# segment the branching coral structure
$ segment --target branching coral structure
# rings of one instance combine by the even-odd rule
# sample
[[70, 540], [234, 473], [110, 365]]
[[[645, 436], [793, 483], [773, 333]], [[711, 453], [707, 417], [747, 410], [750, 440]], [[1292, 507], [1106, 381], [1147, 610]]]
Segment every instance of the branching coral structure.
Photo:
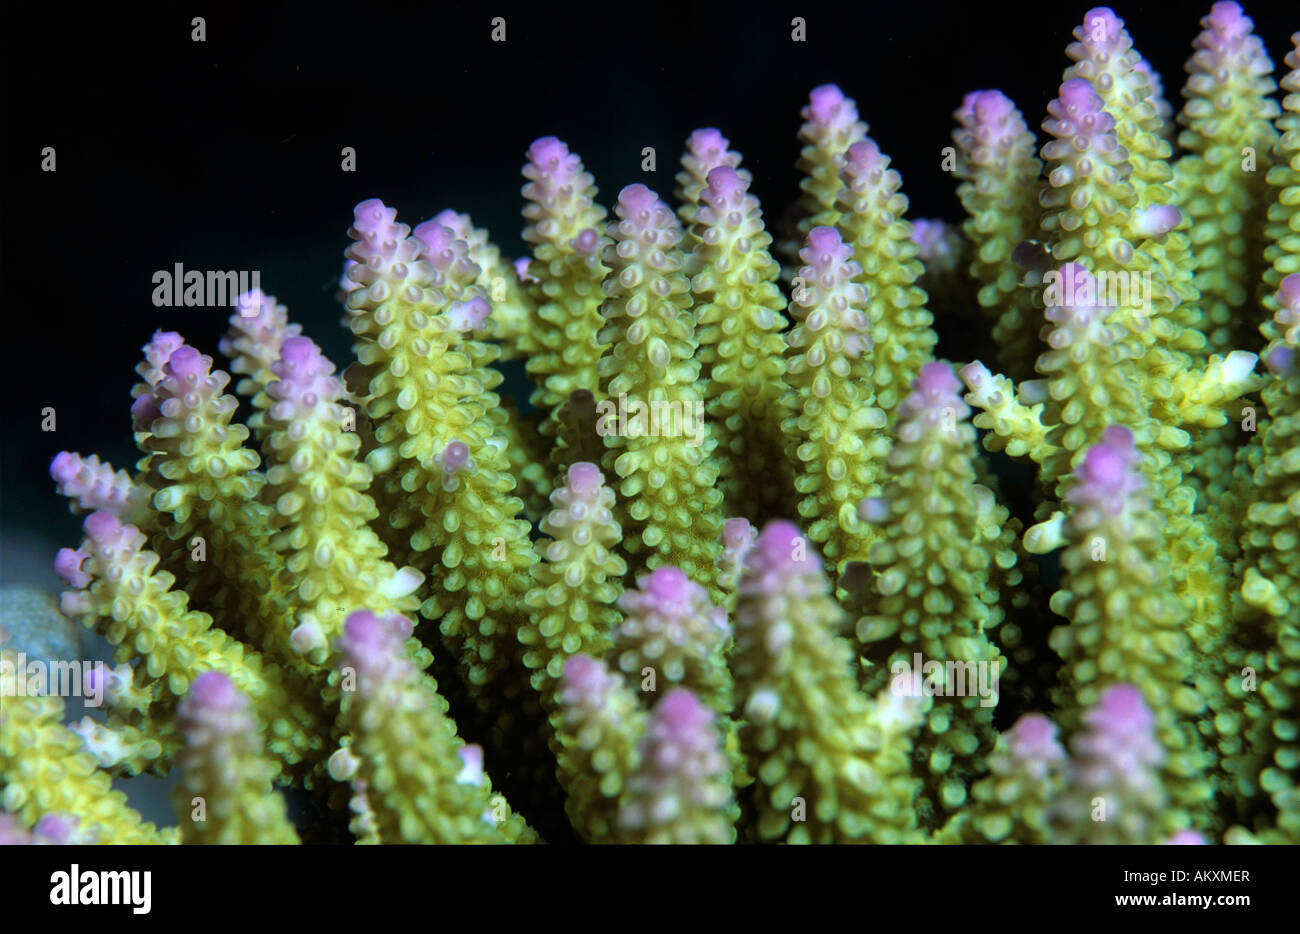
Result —
[[[174, 332], [157, 331], [144, 347], [129, 411], [141, 458], [132, 470], [66, 451], [49, 466], [56, 487], [84, 519], [84, 538], [53, 556], [65, 614], [108, 638], [116, 667], [85, 676], [106, 716], [73, 724], [0, 630], [0, 838], [3, 842], [262, 843], [1300, 843], [1300, 31], [1279, 77], [1240, 6], [1219, 1], [1201, 21], [1178, 114], [1114, 11], [1086, 12], [1038, 135], [1006, 94], [974, 89], [955, 109], [951, 169], [964, 223], [911, 219], [901, 178], [840, 86], [816, 87], [801, 114], [800, 196], [777, 246], [751, 187], [756, 168], [714, 127], [690, 135], [674, 195], [630, 183], [605, 203], [578, 153], [551, 135], [528, 145], [522, 169], [526, 256], [511, 262], [469, 216], [450, 209], [413, 226], [378, 199], [356, 205], [342, 293], [355, 359], [337, 367], [276, 299], [256, 289], [237, 298], [219, 363]], [[178, 774], [176, 826], [147, 824], [110, 781], [139, 773]], [[939, 338], [956, 326], [982, 328], [985, 359], [935, 359]], [[530, 399], [504, 399], [502, 361], [518, 361], [533, 383]], [[1013, 474], [1033, 487], [1007, 496]]]

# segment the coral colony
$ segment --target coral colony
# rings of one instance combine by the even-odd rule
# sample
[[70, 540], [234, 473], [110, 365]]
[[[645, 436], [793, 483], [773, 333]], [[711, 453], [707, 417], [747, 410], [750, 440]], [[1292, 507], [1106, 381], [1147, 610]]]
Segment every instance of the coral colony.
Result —
[[[340, 374], [272, 297], [255, 288], [240, 295], [221, 349], [233, 378], [175, 333], [158, 331], [145, 347], [130, 414], [142, 458], [133, 474], [67, 451], [52, 461], [52, 478], [84, 518], [84, 541], [57, 554], [63, 610], [116, 645], [115, 667], [88, 673], [107, 719], [64, 726], [61, 698], [17, 688], [16, 650], [5, 649], [0, 830], [8, 841], [154, 842], [1129, 843], [1300, 843], [1300, 32], [1281, 81], [1242, 9], [1222, 1], [1202, 21], [1177, 116], [1118, 18], [1105, 7], [1086, 13], [1038, 139], [1004, 94], [975, 90], [960, 104], [947, 160], [968, 217], [961, 226], [909, 221], [900, 179], [839, 87], [816, 87], [802, 113], [801, 193], [788, 227], [770, 236], [740, 157], [716, 128], [692, 133], [670, 203], [641, 183], [620, 190], [608, 215], [578, 155], [553, 136], [529, 146], [522, 190], [530, 256], [510, 263], [466, 215], [447, 211], [411, 229], [377, 199], [356, 205], [342, 288], [356, 360]], [[145, 824], [111, 780], [179, 771], [176, 827]], [[536, 388], [524, 413], [496, 393], [503, 361], [522, 360]], [[935, 360], [937, 333], [968, 333], [972, 360]], [[1033, 469], [1032, 491], [1008, 489], [1011, 460]], [[1003, 503], [1027, 491], [1034, 499], [1020, 518]], [[290, 822], [290, 800], [314, 816]]]

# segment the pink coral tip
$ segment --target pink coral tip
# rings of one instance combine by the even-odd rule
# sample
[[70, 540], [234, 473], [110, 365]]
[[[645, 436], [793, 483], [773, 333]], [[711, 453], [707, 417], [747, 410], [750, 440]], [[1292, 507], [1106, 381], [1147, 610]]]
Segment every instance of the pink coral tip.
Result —
[[1014, 111], [1014, 105], [1002, 92], [995, 90], [981, 90], [968, 93], [963, 101], [962, 114], [972, 116], [978, 123], [997, 123]]
[[82, 564], [90, 556], [83, 551], [66, 548], [60, 548], [56, 555], [54, 566], [55, 573], [70, 586], [81, 588], [86, 587], [92, 580], [92, 576], [82, 570]]
[[657, 195], [644, 184], [634, 183], [623, 188], [618, 195], [619, 212], [626, 218], [647, 217], [652, 213], [658, 201]]
[[528, 152], [528, 160], [543, 170], [553, 170], [561, 166], [569, 155], [569, 150], [565, 143], [553, 136], [546, 136], [535, 140], [530, 146]]
[[191, 685], [188, 697], [191, 702], [204, 708], [218, 710], [234, 710], [245, 706], [246, 702], [227, 675], [218, 671], [207, 671], [197, 677]]
[[1089, 82], [1083, 79], [1074, 78], [1066, 81], [1060, 87], [1060, 100], [1068, 109], [1080, 111], [1084, 114], [1093, 113], [1101, 109], [1102, 103]]
[[1171, 205], [1154, 205], [1136, 214], [1133, 221], [1133, 230], [1141, 236], [1158, 240], [1163, 238], [1180, 224], [1182, 220], [1182, 215], [1179, 209]]
[[1091, 44], [1108, 44], [1118, 37], [1123, 28], [1123, 23], [1109, 7], [1099, 7], [1088, 11], [1084, 16], [1083, 27], [1085, 34], [1085, 41]]
[[717, 204], [733, 199], [737, 194], [744, 194], [746, 187], [744, 181], [736, 170], [727, 164], [711, 169], [707, 176], [707, 180], [709, 199]]
[[811, 549], [802, 533], [795, 524], [786, 520], [773, 520], [766, 525], [758, 536], [753, 554], [763, 563], [770, 566], [784, 566], [794, 563], [796, 553], [803, 553], [805, 562], [814, 568], [820, 568], [820, 559]]
[[465, 302], [454, 302], [447, 312], [447, 316], [455, 329], [462, 331], [472, 331], [481, 329], [491, 313], [491, 306], [486, 299], [480, 296], [476, 296]]
[[860, 174], [866, 174], [881, 166], [883, 158], [878, 146], [872, 140], [862, 140], [851, 145], [845, 155], [847, 164], [856, 172]]
[[1094, 710], [1110, 727], [1126, 731], [1145, 729], [1153, 723], [1153, 717], [1139, 689], [1132, 684], [1116, 684], [1106, 689], [1101, 695]]
[[238, 311], [238, 316], [242, 318], [257, 317], [265, 306], [269, 304], [268, 297], [259, 287], [240, 294], [235, 299], [234, 306]]
[[748, 545], [753, 531], [752, 524], [746, 518], [731, 518], [724, 521], [722, 535], [722, 540], [725, 547], [732, 549]]
[[136, 398], [133, 402], [130, 409], [133, 420], [142, 427], [147, 427], [152, 421], [160, 416], [161, 412], [154, 397], [149, 395], [143, 395]]
[[354, 225], [358, 231], [371, 232], [377, 231], [387, 225], [390, 209], [379, 199], [375, 198], [363, 201], [357, 204], [354, 209]]
[[76, 478], [81, 466], [80, 458], [72, 452], [62, 451], [55, 456], [51, 462], [50, 469], [50, 475], [58, 484], [66, 484]]
[[1206, 840], [1199, 832], [1189, 829], [1185, 829], [1176, 833], [1169, 839], [1164, 842], [1164, 845], [1188, 845], [1199, 846], [1208, 845]]
[[445, 227], [450, 229], [454, 232], [459, 231], [465, 218], [453, 209], [448, 208], [440, 212], [433, 217], [431, 221]]
[[456, 238], [454, 231], [435, 220], [430, 220], [421, 223], [415, 227], [412, 233], [424, 246], [423, 255], [433, 257], [450, 249]]
[[809, 111], [813, 120], [825, 124], [831, 123], [836, 117], [847, 99], [838, 86], [834, 84], [825, 84], [813, 89], [810, 93], [809, 100]]
[[1122, 456], [1110, 447], [1100, 443], [1089, 449], [1079, 469], [1081, 479], [1088, 484], [1098, 486], [1104, 489], [1117, 489], [1122, 486], [1127, 476], [1127, 467]]
[[178, 348], [172, 353], [163, 370], [169, 375], [181, 380], [191, 380], [200, 381], [208, 375], [209, 364], [204, 362], [203, 356], [193, 347], [186, 345]]
[[47, 814], [38, 821], [33, 829], [35, 835], [43, 839], [46, 843], [56, 845], [65, 845], [71, 843], [77, 822], [76, 817], [66, 817], [61, 815]]
[[667, 727], [670, 732], [677, 735], [689, 735], [699, 730], [711, 721], [713, 715], [697, 698], [691, 690], [678, 688], [669, 692], [654, 709], [654, 718], [656, 723]]
[[281, 345], [280, 354], [281, 361], [292, 367], [306, 363], [316, 356], [316, 349], [314, 344], [309, 338], [298, 336], [286, 339]]
[[1279, 285], [1276, 297], [1279, 304], [1293, 313], [1300, 314], [1300, 273], [1294, 273], [1284, 278]]
[[563, 679], [568, 686], [580, 689], [594, 687], [599, 683], [601, 671], [600, 666], [594, 659], [584, 654], [578, 654], [569, 658], [565, 664], [563, 675]]
[[931, 361], [923, 365], [914, 383], [915, 389], [928, 397], [937, 397], [950, 396], [957, 393], [961, 385], [949, 364], [941, 361]]
[[698, 157], [718, 154], [726, 151], [729, 142], [717, 128], [701, 128], [692, 132], [687, 143], [689, 150]]
[[1265, 365], [1273, 376], [1282, 376], [1289, 373], [1296, 361], [1295, 349], [1282, 344], [1278, 344], [1267, 351], [1264, 357]]
[[576, 493], [581, 496], [588, 496], [601, 486], [603, 479], [601, 472], [595, 464], [588, 462], [576, 462], [569, 467], [567, 478], [567, 485]]
[[1057, 728], [1049, 718], [1039, 714], [1027, 714], [1020, 717], [1010, 730], [1008, 736], [1010, 746], [1014, 755], [1023, 758], [1041, 758], [1059, 755], [1061, 751], [1056, 739]]
[[382, 617], [369, 610], [357, 610], [350, 614], [344, 623], [344, 651], [353, 652], [358, 649], [381, 649], [387, 647], [394, 636], [404, 641], [413, 631], [413, 626], [410, 620], [404, 616], [395, 614]]
[[642, 582], [642, 588], [660, 609], [668, 610], [685, 605], [691, 595], [692, 583], [687, 575], [678, 568], [670, 566], [662, 566], [653, 570]]
[[815, 227], [810, 231], [808, 242], [814, 252], [829, 258], [839, 251], [842, 245], [842, 240], [838, 231], [832, 227]]
[[1135, 439], [1131, 429], [1121, 425], [1110, 425], [1102, 432], [1102, 443], [1121, 453], [1129, 453], [1135, 451]]
[[514, 266], [517, 276], [522, 283], [533, 283], [541, 281], [530, 274], [529, 267], [531, 261], [529, 257], [520, 257], [514, 261]]
[[1221, 0], [1213, 5], [1210, 12], [1202, 19], [1202, 25], [1206, 28], [1222, 34], [1226, 39], [1241, 39], [1251, 32], [1253, 24], [1250, 18], [1244, 14], [1242, 7], [1237, 3], [1230, 0]]
[[101, 510], [90, 514], [85, 520], [83, 526], [88, 537], [97, 544], [103, 543], [116, 536], [122, 529], [122, 525], [118, 518], [110, 512]]

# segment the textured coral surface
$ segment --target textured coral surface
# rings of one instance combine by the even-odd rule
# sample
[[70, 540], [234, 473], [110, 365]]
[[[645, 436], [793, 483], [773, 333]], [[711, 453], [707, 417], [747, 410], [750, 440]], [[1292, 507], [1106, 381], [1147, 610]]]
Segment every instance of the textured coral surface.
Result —
[[[717, 127], [691, 133], [672, 193], [633, 182], [605, 200], [570, 143], [545, 135], [528, 146], [521, 171], [525, 256], [508, 259], [471, 217], [450, 208], [414, 226], [375, 197], [356, 204], [338, 293], [353, 359], [333, 362], [274, 297], [255, 287], [237, 296], [217, 362], [173, 330], [147, 335], [130, 402], [135, 469], [63, 451], [49, 475], [83, 521], [84, 539], [54, 556], [63, 613], [109, 640], [116, 663], [53, 691], [49, 663], [0, 640], [0, 843], [1300, 843], [1300, 31], [1277, 69], [1238, 4], [1220, 1], [1201, 19], [1177, 113], [1119, 17], [1106, 7], [1084, 13], [1040, 125], [999, 90], [973, 90], [959, 103], [944, 160], [966, 218], [960, 225], [911, 217], [902, 179], [840, 86], [815, 87], [798, 116], [800, 192], [772, 234], [752, 185], [756, 171]], [[111, 782], [138, 774], [177, 775], [175, 826], [148, 824]], [[103, 696], [104, 716], [65, 724], [67, 693]], [[503, 396], [508, 360], [533, 383], [528, 399]]]

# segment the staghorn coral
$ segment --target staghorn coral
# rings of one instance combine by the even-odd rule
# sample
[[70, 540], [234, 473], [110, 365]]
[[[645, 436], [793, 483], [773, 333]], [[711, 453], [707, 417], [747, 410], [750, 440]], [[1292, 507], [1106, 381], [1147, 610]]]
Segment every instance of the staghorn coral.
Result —
[[[839, 86], [816, 87], [800, 116], [799, 198], [776, 247], [751, 186], [772, 173], [713, 127], [689, 135], [672, 206], [643, 183], [621, 189], [607, 218], [592, 176], [566, 143], [548, 135], [526, 148], [522, 195], [528, 257], [512, 262], [470, 216], [449, 208], [413, 228], [375, 198], [356, 205], [341, 292], [355, 359], [341, 373], [275, 298], [256, 288], [236, 297], [221, 368], [177, 333], [159, 329], [145, 345], [130, 409], [140, 460], [132, 471], [65, 450], [49, 464], [56, 489], [84, 519], [84, 541], [55, 556], [64, 613], [109, 638], [117, 664], [82, 683], [106, 700], [106, 716], [63, 725], [64, 704], [18, 651], [0, 645], [0, 841], [8, 843], [563, 843], [1300, 843], [1300, 270], [1296, 267], [1300, 32], [1280, 78], [1241, 7], [1221, 1], [1202, 20], [1178, 117], [1121, 19], [1104, 7], [1082, 15], [1039, 135], [1001, 91], [973, 90], [957, 108], [951, 169], [964, 222], [912, 220], [900, 179]], [[176, 828], [147, 825], [109, 781], [179, 772]], [[503, 398], [507, 360], [533, 382], [529, 406]], [[283, 792], [303, 792], [312, 818], [290, 823]]]

